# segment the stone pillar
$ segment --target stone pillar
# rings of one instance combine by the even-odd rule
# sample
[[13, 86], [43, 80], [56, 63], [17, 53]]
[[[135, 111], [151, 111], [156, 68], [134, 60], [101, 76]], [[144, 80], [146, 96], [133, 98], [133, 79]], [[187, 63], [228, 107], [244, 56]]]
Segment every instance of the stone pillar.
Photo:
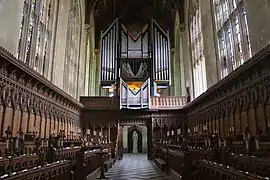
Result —
[[95, 85], [94, 89], [95, 87], [95, 91], [93, 90], [95, 94], [95, 96], [99, 96], [100, 94], [100, 84], [99, 86], [100, 82], [99, 84], [100, 80], [100, 51], [97, 49], [95, 49], [94, 52], [95, 54], [93, 60], [94, 58], [95, 62], [93, 65], [93, 68], [95, 68], [95, 77], [93, 79], [94, 83], [93, 84]]
[[201, 9], [202, 32], [203, 36], [203, 52], [205, 59], [206, 79], [207, 84], [207, 88], [208, 88], [212, 86], [218, 82], [218, 73], [217, 60], [215, 48], [216, 50], [216, 48], [214, 32], [213, 21], [212, 13], [209, 13], [212, 11], [211, 4], [210, 0], [201, 0], [202, 2], [200, 3]]
[[56, 0], [54, 6], [56, 7], [52, 9], [54, 9], [53, 14], [52, 29], [52, 33], [50, 45], [49, 56], [48, 60], [45, 62], [44, 66], [44, 76], [49, 80], [53, 82], [54, 75], [55, 55], [56, 37], [58, 21], [59, 3], [61, 2], [57, 1]]
[[[177, 53], [175, 53], [175, 49], [171, 49], [171, 83], [172, 81], [170, 88], [170, 94], [171, 96], [175, 96], [176, 90], [176, 86], [180, 84], [178, 83], [177, 82], [177, 73], [179, 69], [180, 68], [176, 65], [179, 64], [175, 61], [177, 61], [175, 54]], [[178, 40], [177, 38], [176, 41]]]
[[91, 52], [91, 41], [90, 43], [91, 36], [89, 32], [91, 27], [89, 26], [91, 25], [85, 25], [85, 29], [84, 30], [86, 34], [85, 38], [86, 38], [85, 44], [86, 48], [86, 54], [85, 71], [84, 81], [85, 87], [84, 94], [85, 96], [89, 95], [89, 90], [90, 86], [89, 82], [90, 78], [90, 68]]
[[68, 86], [66, 82], [65, 81], [65, 77], [68, 77], [68, 73], [65, 68], [69, 66], [69, 64], [66, 64], [65, 60], [66, 54], [65, 56], [67, 37], [68, 17], [69, 9], [69, 5], [70, 4], [65, 1], [59, 1], [59, 9], [57, 19], [57, 24], [55, 25], [57, 28], [55, 34], [56, 39], [54, 48], [55, 46], [54, 52], [51, 56], [54, 60], [52, 66], [53, 68], [51, 69], [52, 73], [51, 81], [60, 88], [63, 89], [67, 90], [68, 88], [63, 86]]
[[121, 160], [123, 157], [123, 150], [124, 152], [123, 145], [123, 126], [119, 125], [118, 128], [118, 133], [117, 137], [118, 141], [118, 151], [117, 149], [119, 157]]
[[[89, 24], [84, 24], [84, 27], [80, 35], [80, 40], [79, 49], [80, 47], [78, 62], [77, 77], [77, 86], [74, 87], [74, 88], [76, 92], [76, 99], [80, 99], [78, 98], [82, 95], [85, 95], [87, 91], [86, 90], [86, 82], [85, 84], [86, 75], [90, 73], [85, 71], [87, 70], [87, 64], [89, 61], [89, 59], [87, 59], [87, 45], [89, 33], [89, 30], [91, 30], [91, 26], [87, 25]], [[88, 66], [89, 68], [89, 65]]]
[[[193, 80], [192, 68], [191, 59], [191, 53], [190, 46], [191, 48], [190, 42], [189, 31], [188, 26], [189, 28], [188, 24], [183, 24], [180, 26], [181, 32], [181, 36], [182, 40], [183, 52], [182, 50], [183, 56], [183, 71], [182, 73], [184, 77], [183, 78], [183, 83], [185, 86], [183, 91], [183, 95], [186, 95], [186, 87], [189, 87], [191, 99], [193, 99], [194, 95]], [[184, 21], [188, 22], [188, 18]], [[188, 16], [187, 14], [186, 19]]]
[[171, 53], [174, 54], [174, 65], [173, 70], [174, 68], [174, 73], [172, 73], [174, 77], [174, 82], [173, 80], [174, 88], [174, 95], [177, 96], [185, 95], [185, 83], [184, 76], [185, 78], [184, 68], [184, 55], [183, 51], [184, 41], [183, 39], [185, 34], [184, 33], [184, 25], [178, 25], [176, 29], [176, 37], [175, 41], [176, 41], [175, 45], [175, 49], [172, 49]]
[[186, 88], [185, 84], [186, 86], [185, 77], [185, 63], [186, 59], [184, 57], [184, 39], [185, 35], [184, 26], [183, 24], [180, 24], [178, 28], [179, 38], [179, 58], [178, 56], [180, 63], [180, 83], [179, 81], [180, 87], [180, 92], [179, 90], [180, 94], [178, 95], [186, 95]]
[[148, 151], [147, 156], [149, 160], [152, 160], [153, 156], [153, 145], [152, 130], [153, 132], [152, 127], [152, 118], [150, 118], [149, 120], [148, 118], [147, 125], [147, 135], [148, 147]]

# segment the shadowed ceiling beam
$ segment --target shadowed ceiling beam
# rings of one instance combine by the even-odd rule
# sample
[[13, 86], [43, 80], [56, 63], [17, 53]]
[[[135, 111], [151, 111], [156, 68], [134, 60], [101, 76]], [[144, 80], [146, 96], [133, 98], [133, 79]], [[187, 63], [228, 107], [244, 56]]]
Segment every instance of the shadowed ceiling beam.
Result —
[[107, 4], [106, 0], [103, 0], [105, 11], [107, 11]]
[[116, 16], [116, 0], [113, 0], [113, 12], [115, 18]]
[[165, 8], [166, 2], [166, 0], [162, 0], [162, 10], [166, 9]]

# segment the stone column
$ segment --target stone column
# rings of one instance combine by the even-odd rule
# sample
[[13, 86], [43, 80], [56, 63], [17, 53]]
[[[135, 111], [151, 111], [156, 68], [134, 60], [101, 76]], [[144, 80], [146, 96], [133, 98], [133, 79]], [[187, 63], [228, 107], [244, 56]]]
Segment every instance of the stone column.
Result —
[[117, 137], [118, 141], [118, 151], [117, 149], [119, 157], [120, 158], [122, 159], [123, 157], [124, 148], [123, 147], [123, 126], [119, 125], [118, 128], [118, 133]]
[[[171, 68], [170, 66], [171, 70], [171, 79], [170, 94], [171, 96], [175, 96], [175, 93], [177, 84], [177, 80], [176, 80], [177, 78], [176, 73], [177, 75], [177, 70], [178, 68], [176, 64], [177, 64], [176, 60], [177, 61], [175, 57], [176, 57], [175, 54], [175, 49], [171, 49]], [[178, 40], [177, 38], [176, 41]]]
[[205, 59], [206, 79], [207, 85], [207, 89], [218, 82], [218, 70], [217, 63], [220, 61], [217, 61], [216, 53], [215, 48], [216, 50], [216, 43], [215, 45], [216, 39], [215, 41], [213, 22], [212, 12], [211, 4], [210, 0], [202, 0], [200, 1], [204, 1], [200, 3], [201, 9], [201, 16], [203, 40], [203, 52]]
[[153, 148], [152, 133], [152, 118], [149, 118], [147, 121], [147, 135], [148, 147], [148, 151], [147, 156], [149, 160], [152, 160], [153, 156]]
[[52, 63], [51, 73], [52, 73], [51, 81], [60, 88], [65, 90], [69, 89], [66, 87], [68, 86], [66, 82], [65, 81], [65, 77], [68, 77], [68, 72], [66, 68], [69, 66], [66, 62], [65, 60], [66, 54], [65, 56], [66, 48], [66, 44], [68, 21], [69, 5], [70, 4], [65, 1], [59, 1], [59, 10], [57, 16], [55, 27], [57, 28], [55, 34], [55, 41], [54, 50], [52, 53], [50, 58], [54, 59]]
[[53, 13], [52, 28], [52, 32], [50, 44], [48, 44], [50, 48], [48, 54], [49, 52], [49, 57], [46, 61], [44, 65], [44, 75], [48, 80], [53, 81], [54, 73], [55, 57], [55, 53], [56, 37], [58, 21], [59, 3], [59, 1], [56, 1], [54, 5], [55, 7]]
[[179, 81], [180, 88], [179, 95], [186, 95], [186, 88], [185, 84], [186, 86], [185, 77], [185, 63], [186, 59], [184, 57], [184, 41], [185, 33], [184, 24], [180, 24], [178, 28], [178, 31], [180, 35], [179, 40], [180, 41], [179, 44], [179, 58], [178, 56], [180, 63], [180, 75], [179, 73], [180, 79], [180, 83]]
[[[80, 41], [79, 47], [80, 49], [79, 54], [78, 65], [77, 76], [78, 74], [77, 81], [77, 85], [75, 88], [76, 92], [77, 90], [76, 95], [77, 99], [79, 99], [80, 95], [88, 95], [86, 86], [88, 85], [86, 82], [86, 76], [89, 75], [89, 62], [90, 58], [87, 56], [89, 53], [88, 49], [88, 45], [87, 47], [89, 37], [92, 27], [88, 24], [83, 24], [84, 27], [81, 32], [80, 37]], [[88, 68], [88, 72], [87, 70]]]
[[100, 95], [100, 84], [99, 86], [100, 78], [100, 51], [97, 49], [95, 49], [94, 52], [94, 58], [93, 58], [95, 61], [94, 65], [93, 63], [93, 68], [95, 68], [95, 77], [93, 79], [94, 83], [93, 83], [95, 87], [94, 87], [93, 91], [97, 97], [98, 96]]
[[89, 95], [91, 96], [95, 96], [96, 94], [96, 77], [99, 72], [98, 73], [96, 67], [97, 65], [96, 56], [98, 56], [99, 52], [99, 50], [95, 50], [94, 53], [93, 53], [90, 49], [90, 52], [92, 52], [92, 56], [89, 63], [90, 63], [89, 68], [90, 75], [89, 76]]
[[89, 32], [91, 27], [89, 26], [91, 25], [85, 25], [85, 33], [86, 33], [85, 37], [86, 39], [85, 43], [86, 49], [85, 54], [86, 52], [85, 69], [84, 82], [85, 86], [84, 95], [89, 95], [89, 90], [90, 86], [89, 82], [90, 74], [90, 68], [91, 52], [91, 47], [90, 42], [91, 36]]
[[[182, 91], [183, 95], [186, 95], [186, 87], [189, 87], [190, 89], [190, 95], [192, 98], [192, 100], [194, 96], [193, 83], [193, 79], [191, 57], [191, 48], [189, 35], [188, 24], [183, 24], [180, 26], [181, 32], [182, 43], [183, 49], [183, 71], [182, 73], [184, 77], [183, 78], [184, 90]], [[186, 19], [186, 22], [188, 22], [188, 19]]]
[[176, 37], [175, 41], [176, 41], [175, 49], [172, 49], [171, 53], [174, 54], [174, 91], [175, 89], [174, 95], [177, 96], [183, 95], [182, 92], [184, 86], [183, 81], [184, 83], [184, 64], [183, 59], [184, 61], [183, 50], [183, 29], [182, 25], [178, 25], [178, 26], [176, 29]]

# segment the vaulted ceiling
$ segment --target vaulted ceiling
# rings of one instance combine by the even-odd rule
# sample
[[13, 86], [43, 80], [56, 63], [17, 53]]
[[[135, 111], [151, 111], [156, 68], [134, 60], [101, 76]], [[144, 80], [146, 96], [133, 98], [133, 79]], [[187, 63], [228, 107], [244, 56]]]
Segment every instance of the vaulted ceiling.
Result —
[[86, 0], [86, 23], [89, 23], [90, 14], [92, 10], [94, 14], [96, 35], [96, 40], [98, 43], [100, 36], [100, 32], [110, 25], [116, 18], [121, 18], [121, 22], [126, 25], [130, 24], [139, 23], [144, 25], [149, 22], [152, 18], [158, 21], [165, 29], [169, 30], [171, 34], [173, 34], [174, 24], [177, 10], [179, 12], [180, 22], [184, 22], [184, 0]]

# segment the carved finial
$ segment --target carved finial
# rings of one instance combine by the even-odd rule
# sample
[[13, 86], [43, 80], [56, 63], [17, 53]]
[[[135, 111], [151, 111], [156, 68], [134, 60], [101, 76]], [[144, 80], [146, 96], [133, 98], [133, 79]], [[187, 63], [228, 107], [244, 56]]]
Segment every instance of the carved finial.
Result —
[[5, 132], [7, 139], [11, 138], [12, 133], [11, 128], [12, 127], [8, 126], [6, 131]]

